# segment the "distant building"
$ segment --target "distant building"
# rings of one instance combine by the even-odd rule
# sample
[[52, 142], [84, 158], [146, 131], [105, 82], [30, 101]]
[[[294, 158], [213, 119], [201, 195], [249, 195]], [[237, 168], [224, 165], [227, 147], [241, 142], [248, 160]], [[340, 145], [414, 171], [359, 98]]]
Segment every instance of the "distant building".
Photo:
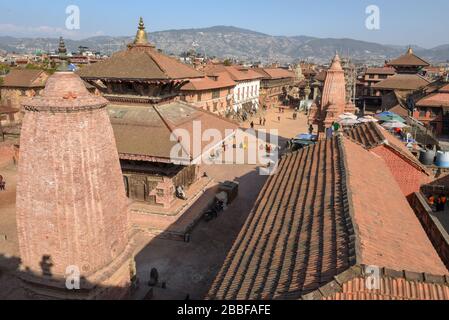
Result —
[[414, 118], [428, 126], [438, 137], [446, 136], [445, 137], [449, 136], [449, 84], [445, 84], [436, 91], [426, 95], [416, 101], [414, 110], [412, 114]]
[[212, 112], [221, 116], [225, 116], [234, 108], [234, 89], [237, 84], [230, 76], [227, 72], [218, 72], [214, 74], [212, 73], [203, 78], [192, 79], [185, 85], [181, 89], [181, 100], [207, 111]]
[[236, 82], [233, 93], [234, 97], [233, 102], [234, 100], [233, 111], [235, 112], [239, 111], [252, 112], [256, 111], [260, 108], [259, 102], [259, 98], [262, 75], [261, 75], [251, 68], [236, 65], [228, 66], [221, 64], [213, 64], [205, 66], [204, 71], [206, 74], [213, 73], [227, 72], [232, 80]]
[[287, 100], [290, 89], [295, 83], [296, 78], [296, 74], [294, 72], [280, 68], [255, 68], [254, 70], [259, 73], [262, 77], [261, 81], [260, 100], [260, 105], [267, 108], [275, 108], [285, 104], [289, 103]]
[[[182, 63], [176, 59], [164, 55], [149, 42], [143, 21], [141, 18], [135, 40], [125, 50], [115, 53], [111, 58], [85, 67], [78, 71], [81, 78], [97, 88], [102, 95], [109, 101], [108, 109], [118, 149], [127, 196], [138, 205], [144, 205], [152, 212], [165, 209], [168, 213], [177, 200], [176, 189], [182, 188], [187, 192], [191, 186], [200, 180], [198, 163], [204, 153], [209, 154], [221, 148], [221, 142], [210, 150], [202, 150], [208, 143], [202, 143], [200, 151], [193, 147], [195, 121], [201, 124], [198, 133], [202, 136], [203, 132], [209, 129], [219, 130], [224, 139], [230, 138], [225, 135], [226, 130], [233, 132], [238, 129], [237, 124], [180, 100], [189, 92], [198, 97], [199, 91], [215, 92], [210, 88], [216, 84], [215, 79], [205, 78], [204, 74]], [[171, 153], [176, 146], [186, 151], [181, 155]], [[223, 84], [219, 84], [220, 94], [219, 99], [224, 102]], [[183, 130], [189, 134], [189, 138], [180, 136], [179, 130]], [[151, 216], [143, 214], [141, 217], [151, 222]], [[224, 88], [231, 88], [225, 83]], [[136, 216], [140, 216], [136, 208]]]
[[381, 108], [384, 110], [389, 110], [399, 104], [395, 101], [394, 96], [396, 93], [400, 95], [409, 95], [425, 87], [432, 82], [420, 74], [424, 68], [430, 66], [430, 64], [414, 54], [412, 49], [410, 47], [406, 54], [387, 63], [387, 66], [395, 69], [396, 73], [395, 75], [388, 77], [384, 80], [372, 85], [373, 90], [378, 91], [382, 97], [382, 104]]
[[367, 68], [363, 74], [363, 78], [360, 80], [361, 84], [360, 93], [362, 101], [365, 110], [371, 110], [375, 112], [381, 108], [382, 102], [381, 92], [379, 89], [375, 89], [374, 86], [380, 82], [385, 80], [395, 75], [397, 71], [391, 67], [382, 67], [380, 68]]
[[21, 103], [24, 98], [36, 96], [41, 93], [49, 76], [49, 74], [42, 70], [14, 69], [4, 77], [3, 83], [0, 87], [1, 102], [0, 105], [6, 107], [10, 107], [16, 109], [21, 110]]

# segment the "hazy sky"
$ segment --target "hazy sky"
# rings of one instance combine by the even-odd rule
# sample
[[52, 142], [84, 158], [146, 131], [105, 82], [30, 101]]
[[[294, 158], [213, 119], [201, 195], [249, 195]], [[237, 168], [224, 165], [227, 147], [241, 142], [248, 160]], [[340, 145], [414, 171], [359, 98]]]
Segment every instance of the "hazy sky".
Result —
[[[170, 29], [195, 28], [219, 25], [232, 25], [274, 35], [304, 35], [320, 37], [351, 38], [382, 43], [403, 45], [414, 44], [428, 48], [449, 43], [448, 0], [306, 0], [146, 0], [38, 0], [16, 0], [12, 1], [0, 0], [0, 35], [21, 36], [48, 36], [55, 37], [61, 34], [69, 38], [79, 39], [95, 35], [134, 35], [139, 16], [143, 16], [149, 32]], [[76, 31], [66, 30], [65, 23], [67, 18], [66, 9], [67, 5], [77, 5], [80, 9], [80, 29]], [[380, 10], [380, 30], [373, 31], [366, 29], [365, 22], [368, 15], [364, 12], [369, 5], [377, 5]]]

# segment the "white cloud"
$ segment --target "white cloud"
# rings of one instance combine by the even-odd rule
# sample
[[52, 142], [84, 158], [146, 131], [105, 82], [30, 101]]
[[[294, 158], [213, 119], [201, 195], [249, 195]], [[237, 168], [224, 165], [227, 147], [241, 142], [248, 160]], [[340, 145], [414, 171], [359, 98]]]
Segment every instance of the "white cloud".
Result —
[[100, 31], [85, 33], [81, 30], [69, 30], [65, 28], [56, 27], [50, 26], [26, 26], [11, 24], [0, 24], [0, 35], [16, 37], [57, 37], [62, 36], [67, 38], [76, 39], [80, 39], [89, 37], [94, 36], [104, 35], [104, 31]]

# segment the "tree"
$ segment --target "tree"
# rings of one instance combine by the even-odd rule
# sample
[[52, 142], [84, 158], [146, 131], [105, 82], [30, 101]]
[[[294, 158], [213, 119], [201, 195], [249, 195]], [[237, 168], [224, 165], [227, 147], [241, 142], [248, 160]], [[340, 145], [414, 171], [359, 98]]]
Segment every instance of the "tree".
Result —
[[225, 59], [223, 63], [225, 66], [231, 66], [232, 65], [232, 61], [229, 59]]
[[5, 74], [9, 73], [10, 69], [10, 67], [6, 65], [2, 64], [0, 64], [0, 75], [7, 75]]

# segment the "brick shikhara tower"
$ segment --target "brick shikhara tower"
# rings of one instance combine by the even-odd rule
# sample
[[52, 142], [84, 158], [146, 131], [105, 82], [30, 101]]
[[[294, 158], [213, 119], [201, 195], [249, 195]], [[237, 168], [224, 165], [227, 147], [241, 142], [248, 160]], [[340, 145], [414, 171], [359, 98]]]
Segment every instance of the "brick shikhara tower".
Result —
[[[23, 270], [20, 274], [27, 292], [38, 298], [85, 299], [113, 299], [126, 297], [130, 283], [131, 251], [128, 240], [128, 222], [127, 203], [114, 136], [106, 108], [107, 102], [104, 98], [90, 94], [79, 76], [67, 70], [67, 64], [64, 60], [66, 48], [61, 40], [60, 52], [63, 62], [58, 72], [49, 78], [41, 96], [28, 99], [23, 103], [24, 115], [21, 134], [21, 154], [17, 190], [17, 217], [19, 244]], [[80, 290], [67, 290], [67, 276], [76, 275], [78, 269], [81, 279]]]
[[347, 100], [346, 93], [346, 88], [345, 73], [342, 67], [340, 58], [338, 54], [336, 54], [329, 69], [327, 70], [321, 102], [312, 106], [309, 116], [309, 123], [312, 124], [318, 125], [319, 132], [323, 132], [332, 125], [333, 122], [338, 120], [340, 115], [344, 114], [345, 112], [354, 113], [356, 110], [355, 106]]

